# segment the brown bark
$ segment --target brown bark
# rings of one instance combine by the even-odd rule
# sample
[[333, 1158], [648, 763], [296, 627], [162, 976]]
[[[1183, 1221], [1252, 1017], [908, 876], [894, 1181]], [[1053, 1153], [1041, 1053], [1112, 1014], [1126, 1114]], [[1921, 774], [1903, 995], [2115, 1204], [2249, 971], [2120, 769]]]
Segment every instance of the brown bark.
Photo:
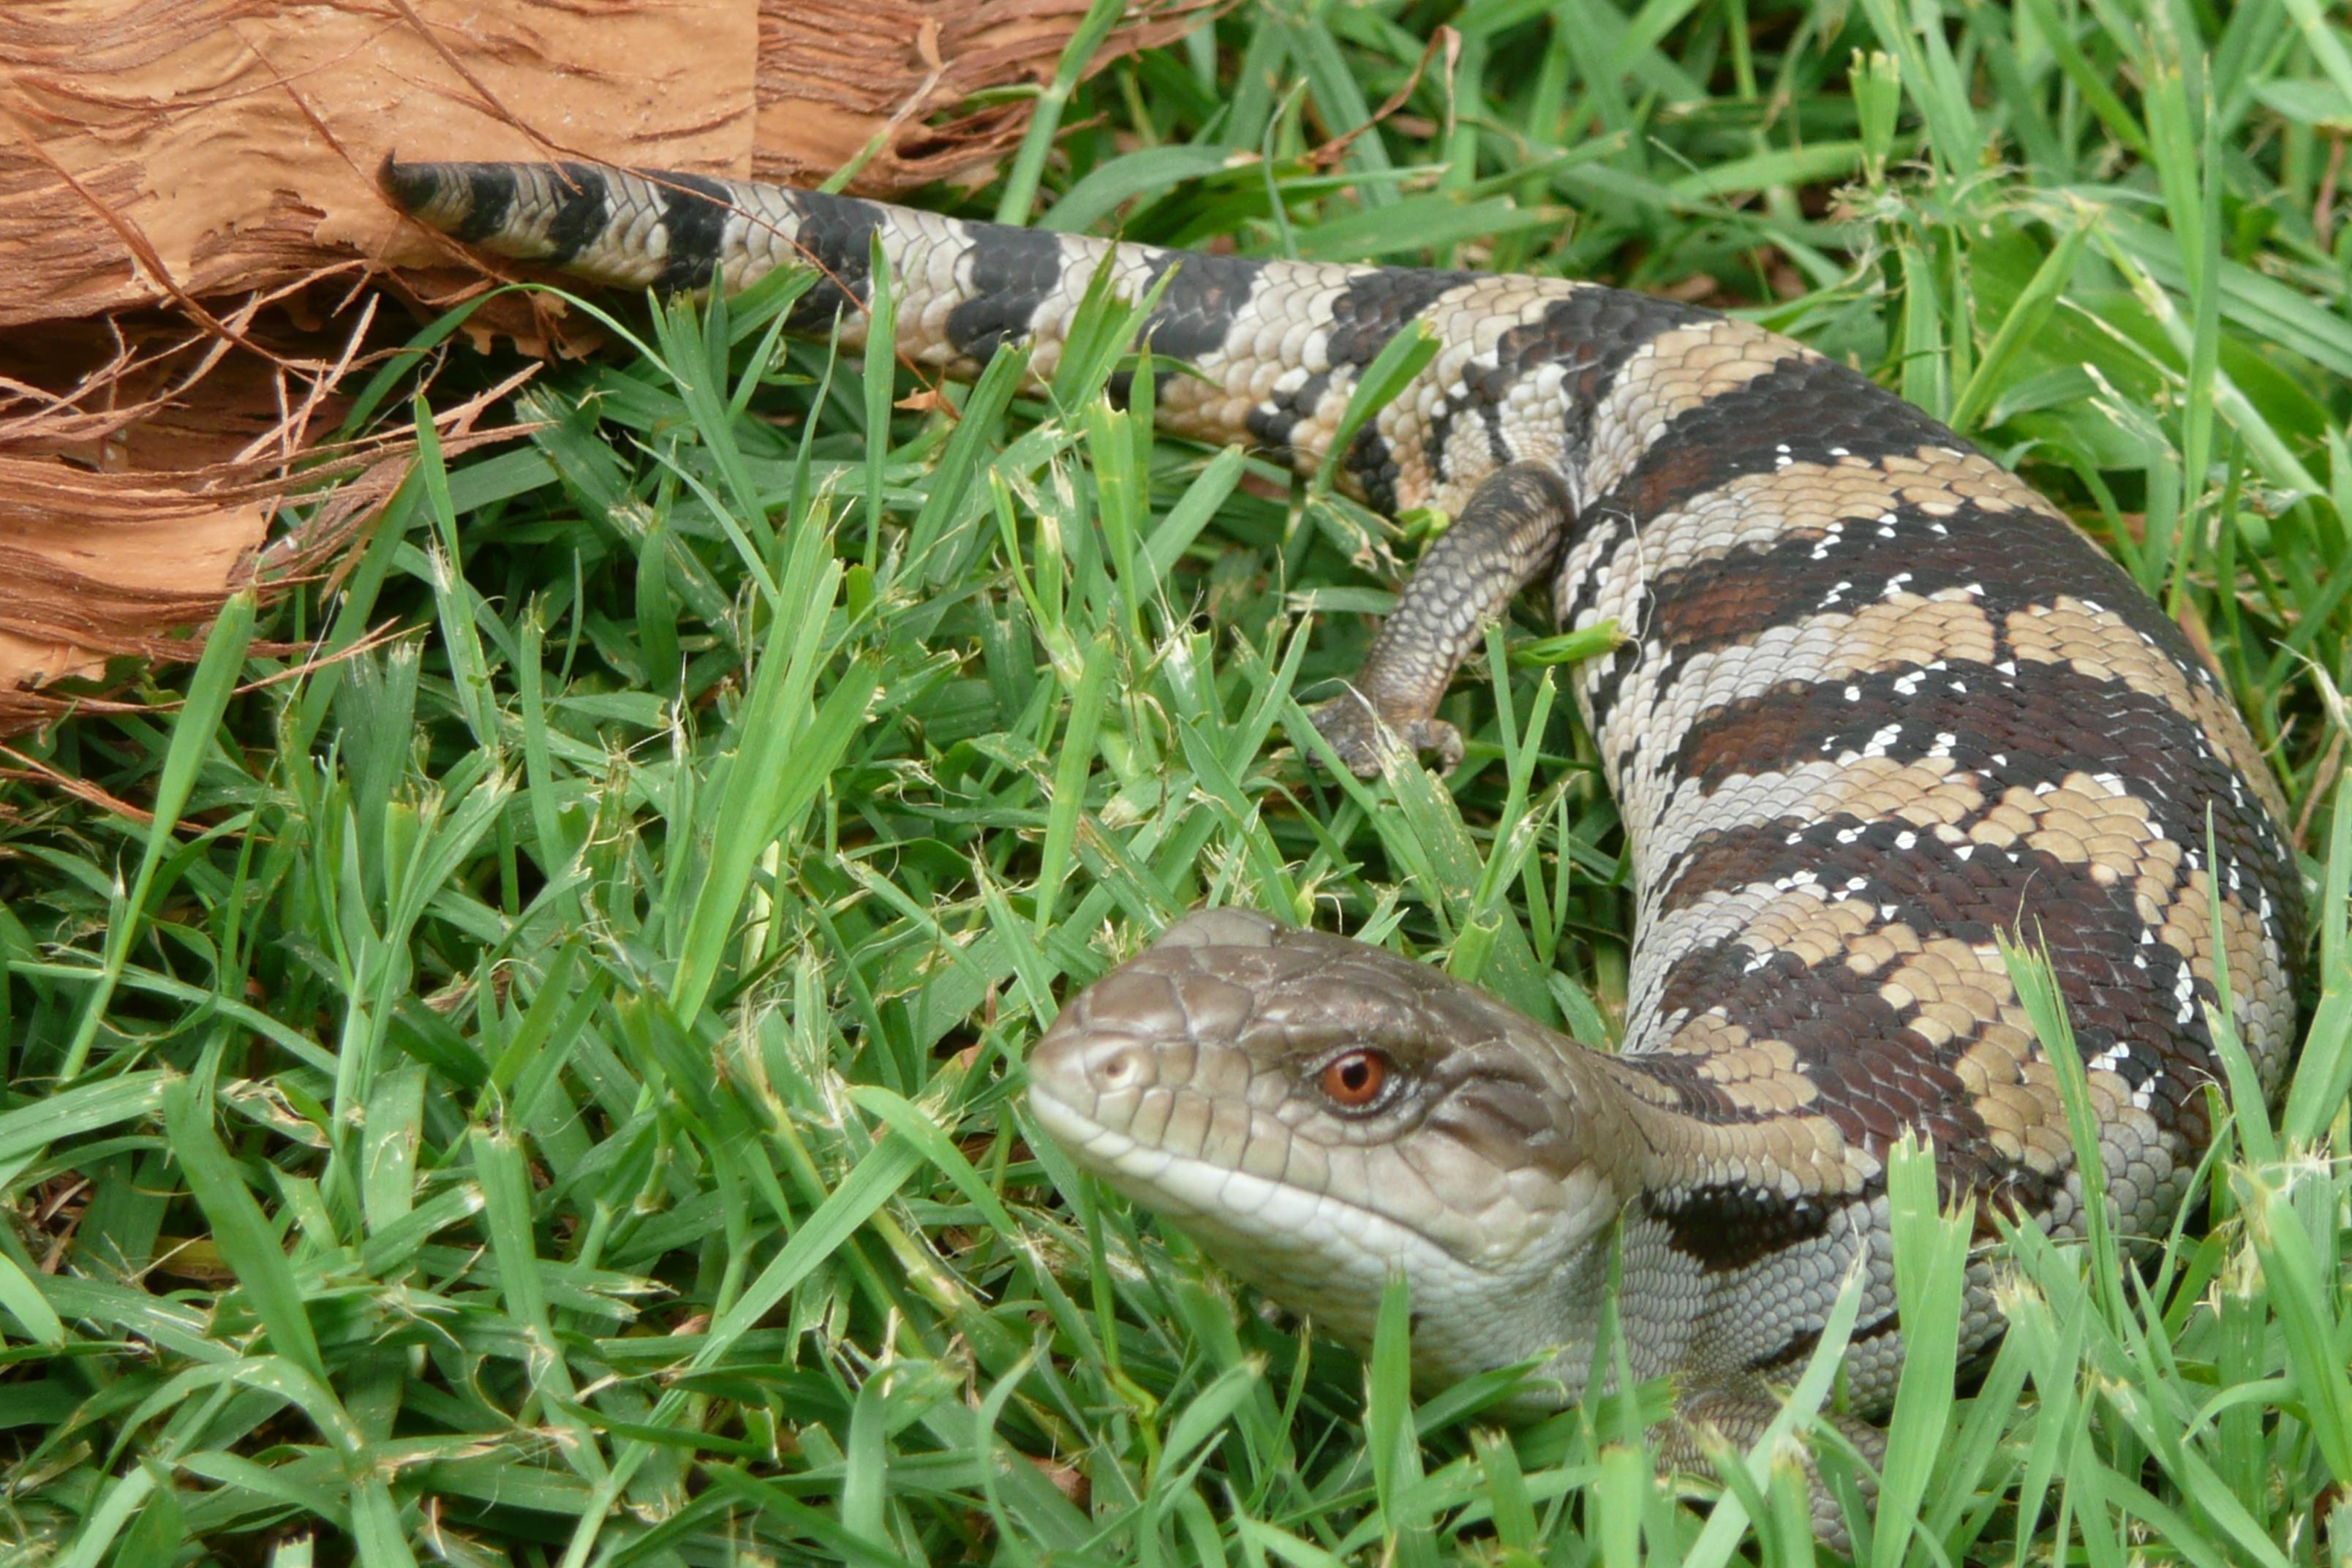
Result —
[[[1025, 99], [963, 106], [980, 89], [1048, 79], [1088, 0], [10, 0], [0, 7], [0, 734], [56, 711], [61, 700], [29, 689], [64, 675], [93, 675], [110, 655], [168, 656], [193, 648], [172, 629], [199, 623], [255, 571], [319, 569], [390, 489], [408, 448], [396, 438], [339, 456], [345, 490], [297, 536], [265, 546], [289, 497], [318, 484], [319, 442], [335, 430], [343, 378], [367, 367], [365, 316], [383, 272], [426, 301], [455, 297], [477, 279], [445, 244], [396, 218], [373, 181], [380, 159], [562, 157], [782, 181], [818, 179], [872, 147], [855, 187], [882, 195], [935, 181], [981, 178], [1024, 132]], [[1176, 34], [1200, 14], [1203, 0], [1131, 0], [1129, 18], [1097, 61]], [[543, 348], [545, 325], [519, 304], [489, 321]]]

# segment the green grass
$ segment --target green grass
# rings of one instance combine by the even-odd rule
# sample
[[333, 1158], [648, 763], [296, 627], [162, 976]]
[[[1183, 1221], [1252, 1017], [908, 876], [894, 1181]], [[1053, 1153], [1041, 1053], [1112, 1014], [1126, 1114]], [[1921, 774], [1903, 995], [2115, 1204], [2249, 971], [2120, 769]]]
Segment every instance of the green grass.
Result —
[[[155, 679], [152, 713], [85, 717], [19, 745], [155, 816], [152, 825], [26, 783], [0, 795], [0, 1561], [66, 1564], [1005, 1563], [1807, 1562], [1802, 1471], [1770, 1449], [1677, 1505], [1638, 1447], [1655, 1388], [1511, 1430], [1479, 1420], [1495, 1383], [1412, 1404], [1397, 1302], [1368, 1368], [1238, 1297], [1182, 1240], [1075, 1177], [1021, 1109], [1021, 1058], [1061, 999], [1199, 902], [1248, 902], [1422, 953], [1594, 1041], [1622, 1000], [1625, 942], [1615, 817], [1541, 651], [1516, 626], [1447, 702], [1473, 747], [1456, 775], [1366, 787], [1307, 767], [1301, 698], [1352, 667], [1414, 537], [1241, 456], [1162, 440], [1098, 395], [1131, 324], [1106, 311], [1046, 400], [1017, 400], [1008, 364], [940, 411], [891, 411], [910, 379], [777, 342], [772, 287], [723, 309], [613, 308], [635, 345], [544, 374], [517, 402], [530, 436], [446, 464], [431, 447], [338, 590], [231, 608], [202, 664]], [[2352, 1066], [2352, 815], [2331, 812], [2345, 744], [2352, 560], [2352, 224], [2320, 208], [2352, 117], [2352, 32], [2317, 0], [1819, 4], [1486, 0], [1467, 5], [1262, 0], [1187, 41], [1063, 89], [1004, 184], [968, 207], [1165, 242], [1592, 276], [1738, 309], [1869, 370], [2027, 471], [2210, 646], [2287, 786], [2319, 897], [2310, 1042], [2278, 1113], [2241, 1098], [2185, 1223], [2148, 1268], [2023, 1232], [2001, 1266], [2008, 1339], [1955, 1393], [1949, 1303], [1966, 1238], [1914, 1164], [1895, 1182], [1905, 1316], [1921, 1373], [1903, 1385], [1870, 1563], [2322, 1563], [2352, 1555], [2352, 1132], [2343, 1102]], [[452, 403], [500, 367], [436, 350], [387, 377], [370, 401]], [[347, 651], [388, 620], [401, 635], [292, 679], [272, 645]], [[1440, 22], [1456, 28], [1387, 121], [1318, 158], [1410, 81]], [[1835, 1332], [1790, 1415], [1834, 1405]]]

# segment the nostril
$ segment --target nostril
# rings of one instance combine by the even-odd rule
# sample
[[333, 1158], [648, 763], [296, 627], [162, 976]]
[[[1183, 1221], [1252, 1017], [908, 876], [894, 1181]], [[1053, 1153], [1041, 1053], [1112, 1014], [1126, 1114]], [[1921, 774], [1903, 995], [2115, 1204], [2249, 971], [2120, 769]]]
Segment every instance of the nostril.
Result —
[[1131, 1087], [1140, 1076], [1140, 1051], [1134, 1046], [1123, 1043], [1094, 1052], [1089, 1062], [1090, 1073], [1099, 1089], [1105, 1092], [1113, 1092]]
[[1048, 1031], [1033, 1050], [1028, 1066], [1033, 1089], [1076, 1106], [1147, 1089], [1159, 1077], [1151, 1041], [1124, 1033], [1097, 1033], [1087, 1030], [1074, 1015], [1066, 1013], [1064, 1021]]

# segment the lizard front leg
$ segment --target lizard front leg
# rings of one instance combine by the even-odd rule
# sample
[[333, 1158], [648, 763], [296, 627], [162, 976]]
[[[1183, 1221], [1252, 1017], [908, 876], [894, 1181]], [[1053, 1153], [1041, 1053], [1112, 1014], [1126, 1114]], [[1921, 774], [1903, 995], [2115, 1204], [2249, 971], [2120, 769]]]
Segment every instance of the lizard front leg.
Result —
[[[1712, 1452], [1727, 1452], [1734, 1460], [1755, 1447], [1782, 1409], [1782, 1394], [1756, 1381], [1737, 1377], [1678, 1390], [1675, 1417], [1662, 1429], [1656, 1455], [1662, 1475], [1678, 1470], [1703, 1475], [1717, 1473]], [[1827, 1414], [1825, 1418], [1849, 1441], [1863, 1462], [1853, 1479], [1864, 1499], [1874, 1507], [1888, 1437], [1884, 1428], [1843, 1414]], [[1851, 1554], [1852, 1539], [1843, 1509], [1826, 1483], [1813, 1457], [1807, 1451], [1803, 1460], [1811, 1504], [1811, 1521], [1816, 1539], [1832, 1550]]]
[[1567, 487], [1552, 467], [1523, 461], [1499, 469], [1479, 486], [1453, 526], [1435, 542], [1405, 584], [1398, 605], [1385, 621], [1364, 664], [1341, 695], [1316, 708], [1312, 719], [1348, 767], [1360, 777], [1380, 773], [1384, 729], [1416, 752], [1435, 751], [1448, 771], [1461, 761], [1464, 746], [1455, 727], [1433, 716], [1452, 676], [1487, 625], [1517, 592], [1556, 562], [1575, 512]]

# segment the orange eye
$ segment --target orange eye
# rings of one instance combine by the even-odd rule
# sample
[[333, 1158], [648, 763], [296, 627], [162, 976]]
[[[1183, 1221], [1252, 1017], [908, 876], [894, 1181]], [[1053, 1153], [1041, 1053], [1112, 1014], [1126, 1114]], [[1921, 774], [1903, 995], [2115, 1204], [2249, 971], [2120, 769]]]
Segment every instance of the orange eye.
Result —
[[1344, 1110], [1365, 1109], [1377, 1100], [1388, 1081], [1391, 1069], [1389, 1060], [1378, 1051], [1357, 1048], [1334, 1058], [1322, 1068], [1318, 1079], [1319, 1088], [1328, 1100]]

